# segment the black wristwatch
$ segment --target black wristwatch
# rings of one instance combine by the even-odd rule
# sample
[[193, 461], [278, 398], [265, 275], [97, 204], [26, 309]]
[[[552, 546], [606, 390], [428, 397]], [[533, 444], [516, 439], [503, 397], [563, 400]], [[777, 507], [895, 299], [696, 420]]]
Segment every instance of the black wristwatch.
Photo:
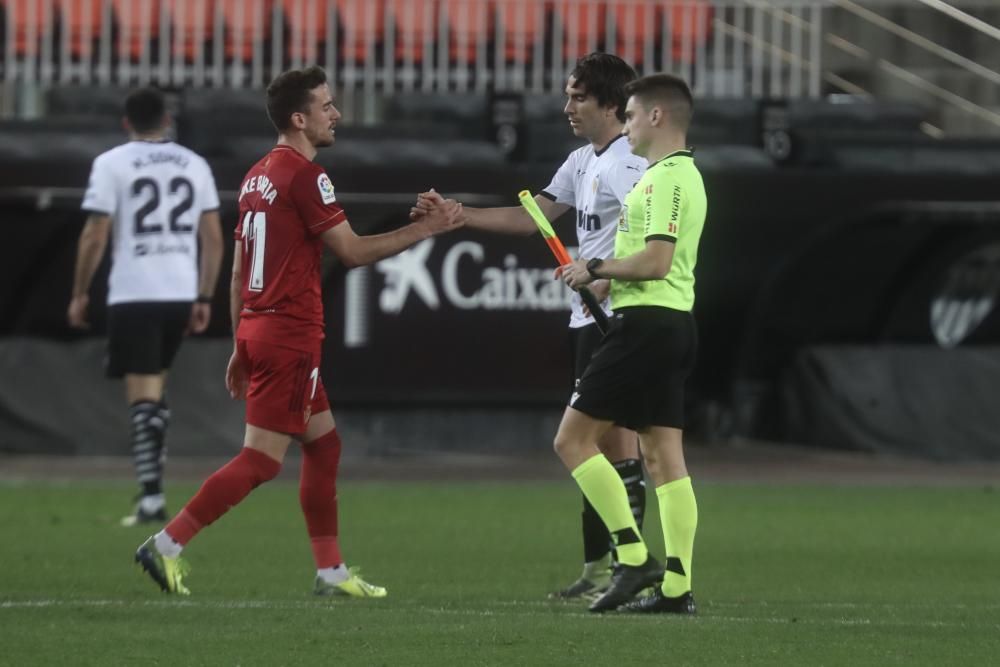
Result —
[[212, 296], [199, 295], [196, 299], [196, 303], [205, 304], [211, 304], [213, 300]]
[[597, 274], [596, 271], [604, 262], [604, 260], [600, 258], [595, 258], [589, 260], [586, 265], [586, 268], [591, 277], [595, 279], [601, 279], [602, 277]]

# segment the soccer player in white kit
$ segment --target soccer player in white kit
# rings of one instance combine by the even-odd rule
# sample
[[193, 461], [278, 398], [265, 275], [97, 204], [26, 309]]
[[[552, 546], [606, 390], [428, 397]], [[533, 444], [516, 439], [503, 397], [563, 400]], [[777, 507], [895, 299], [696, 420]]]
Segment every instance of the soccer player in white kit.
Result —
[[[564, 110], [574, 134], [589, 142], [570, 154], [554, 176], [550, 184], [535, 198], [546, 218], [552, 221], [572, 207], [576, 209], [576, 230], [580, 256], [602, 258], [613, 256], [616, 227], [627, 195], [646, 170], [646, 160], [632, 154], [621, 132], [624, 126], [626, 100], [625, 85], [636, 78], [635, 70], [619, 57], [598, 51], [581, 58], [568, 78], [565, 90], [567, 100]], [[613, 544], [606, 527], [590, 503], [584, 497], [582, 519], [584, 565], [582, 575], [569, 586], [553, 593], [549, 597], [566, 599], [593, 596], [603, 591], [610, 583]], [[599, 447], [619, 472], [627, 489], [632, 512], [641, 528], [646, 496], [636, 433], [615, 426], [600, 440]], [[534, 223], [521, 206], [478, 209], [465, 206], [464, 223], [470, 228], [509, 234], [531, 234], [538, 231]], [[570, 322], [574, 364], [574, 387], [602, 336], [592, 317], [586, 313], [579, 295], [574, 292]], [[609, 280], [590, 283], [589, 287], [610, 315]], [[419, 218], [425, 205], [419, 200], [411, 215]]]
[[202, 333], [207, 327], [222, 257], [222, 234], [218, 211], [219, 199], [211, 169], [200, 155], [167, 139], [170, 119], [162, 93], [149, 87], [131, 92], [126, 99], [123, 124], [131, 140], [95, 158], [81, 209], [89, 214], [79, 239], [72, 295], [67, 314], [71, 327], [88, 328], [89, 287], [111, 238], [112, 264], [108, 287], [108, 349], [106, 370], [109, 377], [123, 377], [130, 417], [131, 447], [141, 494], [134, 512], [121, 520], [123, 525], [166, 521], [167, 517], [162, 483], [166, 435], [170, 414], [163, 396], [167, 372], [186, 332]]

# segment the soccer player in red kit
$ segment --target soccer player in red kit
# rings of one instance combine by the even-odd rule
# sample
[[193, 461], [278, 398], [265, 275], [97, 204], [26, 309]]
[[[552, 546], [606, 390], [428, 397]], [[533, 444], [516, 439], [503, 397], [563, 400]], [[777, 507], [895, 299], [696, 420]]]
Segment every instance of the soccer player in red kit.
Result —
[[346, 595], [356, 597], [386, 597], [386, 588], [369, 584], [347, 568], [339, 550], [336, 487], [341, 444], [319, 372], [323, 323], [319, 262], [325, 245], [348, 267], [366, 265], [398, 253], [432, 235], [449, 231], [460, 226], [461, 205], [436, 196], [433, 215], [386, 234], [357, 237], [337, 201], [333, 184], [323, 168], [312, 162], [318, 148], [334, 144], [334, 130], [339, 116], [322, 68], [311, 67], [280, 74], [267, 89], [267, 112], [279, 135], [276, 147], [249, 171], [241, 186], [231, 289], [231, 312], [234, 325], [234, 348], [225, 379], [232, 397], [246, 400], [246, 430], [243, 450], [211, 476], [177, 516], [137, 549], [135, 559], [165, 593], [190, 594], [182, 580], [188, 569], [179, 554], [196, 534], [244, 499], [255, 487], [277, 476], [292, 438], [300, 440], [303, 452], [300, 483], [300, 499], [317, 568], [314, 591], [317, 595]]

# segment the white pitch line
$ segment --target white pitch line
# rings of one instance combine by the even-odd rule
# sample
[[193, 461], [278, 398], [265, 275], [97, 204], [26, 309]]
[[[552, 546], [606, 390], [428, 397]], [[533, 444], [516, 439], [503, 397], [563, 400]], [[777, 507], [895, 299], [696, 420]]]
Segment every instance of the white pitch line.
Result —
[[[378, 601], [347, 601], [331, 604], [327, 602], [278, 602], [262, 600], [227, 601], [193, 600], [158, 600], [136, 601], [105, 599], [64, 600], [59, 599], [38, 599], [34, 600], [0, 600], [0, 609], [20, 609], [66, 607], [134, 607], [179, 608], [293, 610], [331, 611], [359, 604], [366, 604], [366, 609], [413, 610], [426, 614], [491, 617], [505, 615], [514, 615], [519, 607], [533, 612], [545, 608], [560, 612], [559, 617], [599, 619], [627, 619], [631, 622], [654, 619], [661, 623], [664, 618], [611, 613], [599, 616], [585, 611], [561, 611], [560, 605], [529, 601], [521, 602], [510, 601], [494, 603], [501, 610], [476, 610], [393, 603]], [[988, 628], [1000, 630], [1000, 624], [973, 625], [962, 622], [936, 621], [921, 621], [915, 622], [846, 617], [827, 619], [780, 616], [751, 616], [723, 615], [703, 612], [696, 617], [686, 620], [700, 623], [713, 622], [752, 624], [843, 626], [934, 628]]]

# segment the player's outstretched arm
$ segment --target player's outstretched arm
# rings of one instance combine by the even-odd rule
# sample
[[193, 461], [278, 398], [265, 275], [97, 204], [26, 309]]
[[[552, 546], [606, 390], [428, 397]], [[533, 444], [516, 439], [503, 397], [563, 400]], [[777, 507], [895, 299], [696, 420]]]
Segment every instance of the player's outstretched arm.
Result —
[[[530, 217], [521, 206], [508, 207], [478, 208], [465, 207], [462, 221], [465, 226], [475, 229], [497, 233], [530, 235], [539, 231]], [[541, 195], [536, 195], [535, 199], [547, 219], [551, 221], [559, 217], [569, 206], [555, 202]], [[410, 213], [411, 220], [419, 220], [431, 206], [429, 197], [434, 191], [419, 194], [416, 202]]]
[[345, 266], [352, 267], [367, 265], [396, 254], [429, 237], [456, 229], [462, 226], [462, 205], [452, 200], [444, 200], [439, 194], [431, 192], [432, 205], [418, 221], [388, 233], [366, 236], [358, 236], [346, 221], [321, 233], [322, 240], [337, 256]]
[[110, 234], [112, 220], [109, 215], [92, 213], [88, 217], [79, 238], [71, 300], [67, 312], [67, 318], [70, 325], [75, 328], [88, 328], [87, 313], [89, 302], [89, 290], [94, 275], [103, 257]]

